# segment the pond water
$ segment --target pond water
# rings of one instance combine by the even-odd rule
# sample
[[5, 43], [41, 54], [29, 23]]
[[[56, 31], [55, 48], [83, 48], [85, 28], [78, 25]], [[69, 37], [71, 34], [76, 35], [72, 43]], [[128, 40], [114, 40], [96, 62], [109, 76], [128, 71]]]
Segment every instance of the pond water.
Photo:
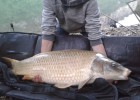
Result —
[[[123, 26], [128, 26], [140, 24], [140, 23], [134, 14], [133, 14], [129, 15], [129, 16], [124, 18], [124, 19], [119, 21], [120, 24], [117, 24], [117, 28], [118, 26], [119, 28], [121, 23]], [[140, 17], [138, 17], [139, 18], [140, 20]]]

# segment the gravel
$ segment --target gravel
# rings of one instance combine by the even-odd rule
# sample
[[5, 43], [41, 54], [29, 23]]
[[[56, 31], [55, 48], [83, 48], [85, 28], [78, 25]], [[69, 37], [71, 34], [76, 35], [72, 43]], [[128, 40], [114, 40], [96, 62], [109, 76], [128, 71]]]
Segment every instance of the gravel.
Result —
[[107, 36], [140, 36], [140, 25], [136, 25], [134, 26], [124, 27], [116, 28], [110, 27], [101, 31]]

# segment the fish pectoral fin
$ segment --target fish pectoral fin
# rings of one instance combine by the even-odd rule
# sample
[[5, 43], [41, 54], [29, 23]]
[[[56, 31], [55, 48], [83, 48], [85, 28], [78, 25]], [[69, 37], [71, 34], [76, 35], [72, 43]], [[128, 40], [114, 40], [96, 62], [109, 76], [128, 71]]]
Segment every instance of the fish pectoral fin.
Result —
[[90, 79], [87, 83], [90, 83], [88, 84], [94, 83], [94, 82], [96, 78], [94, 78]]
[[69, 84], [55, 84], [55, 87], [64, 89], [65, 88], [72, 86]]
[[86, 80], [82, 82], [78, 85], [78, 89], [80, 89], [87, 83], [88, 83], [89, 80]]
[[32, 80], [32, 78], [28, 75], [24, 75], [22, 79], [23, 80]]

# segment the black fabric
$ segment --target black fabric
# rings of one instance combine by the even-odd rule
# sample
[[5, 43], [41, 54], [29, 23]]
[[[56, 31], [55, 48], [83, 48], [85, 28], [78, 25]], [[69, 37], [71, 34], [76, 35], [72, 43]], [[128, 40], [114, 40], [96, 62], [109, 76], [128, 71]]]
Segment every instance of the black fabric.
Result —
[[[75, 91], [65, 90], [61, 91], [63, 90], [56, 91], [55, 94], [64, 98], [68, 98], [66, 99], [70, 98], [74, 100], [111, 100], [117, 100], [117, 96], [116, 95], [117, 95], [117, 91], [115, 91], [115, 89], [107, 82], [103, 79], [98, 79], [91, 85], [90, 85], [83, 87], [80, 91], [76, 91], [75, 89]], [[115, 99], [115, 95], [116, 97], [116, 99]]]
[[[12, 97], [16, 98], [13, 100], [17, 99], [22, 100], [66, 100], [66, 99], [60, 98], [56, 96], [52, 95], [42, 94], [34, 94], [26, 91], [22, 91], [14, 90], [13, 91], [7, 92], [6, 96]], [[69, 99], [67, 99], [67, 100], [68, 100]]]
[[103, 41], [105, 48], [108, 57], [120, 63], [131, 70], [132, 72], [129, 77], [130, 77], [129, 80], [123, 81], [119, 81], [117, 82], [119, 83], [115, 84], [119, 92], [120, 100], [139, 100], [140, 92], [140, 61], [140, 37], [105, 37], [104, 36]]
[[[49, 85], [46, 84], [46, 86], [42, 84], [36, 84], [36, 85], [33, 83], [24, 84], [26, 83], [20, 83], [12, 84], [12, 87], [16, 87], [14, 88], [18, 91], [22, 91], [21, 92], [21, 93], [19, 92], [19, 95], [18, 92], [11, 92], [10, 90], [10, 96], [20, 98], [18, 97], [25, 99], [34, 98], [29, 96], [33, 96], [35, 94], [42, 94], [50, 96], [50, 95], [56, 97], [58, 97], [69, 100], [118, 100], [118, 92], [116, 88], [113, 88], [115, 87], [111, 85], [103, 79], [97, 79], [94, 84], [86, 86], [82, 89], [79, 91], [78, 92], [77, 87], [72, 87], [65, 89], [58, 89]], [[8, 95], [9, 97], [9, 92]]]
[[0, 62], [0, 69], [2, 72], [2, 74], [5, 84], [9, 84], [7, 85], [13, 84], [17, 82], [17, 80], [15, 76], [7, 66], [8, 65], [4, 65], [6, 64]]
[[37, 40], [38, 36], [34, 34], [30, 33], [29, 34], [25, 33], [8, 32], [8, 33], [6, 32], [4, 33], [0, 33], [0, 56], [3, 56], [12, 58], [21, 60], [29, 57], [33, 56], [35, 47], [36, 45]]
[[[69, 35], [71, 36], [67, 35], [60, 35], [62, 36], [58, 35], [55, 37], [55, 40], [52, 51], [63, 50], [73, 49], [86, 50], [90, 50], [91, 49], [90, 44], [88, 39], [82, 36], [78, 35]], [[34, 54], [40, 53], [41, 43], [42, 38], [40, 36], [37, 41], [37, 44], [36, 45]]]
[[115, 61], [119, 62], [120, 63], [131, 70], [132, 70], [132, 72], [131, 77], [136, 78], [138, 79], [136, 80], [139, 80], [140, 74], [140, 37], [105, 37], [104, 39], [103, 37], [103, 42], [105, 47], [106, 53], [107, 51], [107, 56]]
[[11, 90], [13, 89], [11, 88], [10, 87], [5, 85], [4, 83], [0, 82], [0, 96], [5, 96], [5, 94]]
[[134, 96], [130, 97], [125, 97], [118, 99], [121, 100], [140, 100], [140, 96]]
[[126, 96], [138, 96], [139, 95], [140, 97], [140, 82], [131, 78], [128, 79], [130, 80], [123, 81], [119, 81], [117, 85], [116, 83], [116, 85], [118, 89], [121, 94], [121, 95]]
[[84, 36], [76, 35], [72, 35], [68, 36], [56, 36], [55, 43], [54, 41], [53, 51], [60, 50], [75, 49], [86, 50], [90, 50], [90, 44], [88, 39], [83, 37]]
[[0, 68], [0, 82], [4, 81], [3, 74], [2, 75], [2, 70]]

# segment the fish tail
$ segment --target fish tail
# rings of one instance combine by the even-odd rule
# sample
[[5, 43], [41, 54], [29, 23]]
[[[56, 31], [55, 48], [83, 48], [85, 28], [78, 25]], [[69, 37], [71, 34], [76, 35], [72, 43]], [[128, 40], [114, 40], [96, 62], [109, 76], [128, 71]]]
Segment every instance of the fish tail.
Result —
[[13, 68], [14, 64], [20, 62], [17, 60], [6, 57], [2, 57], [2, 62], [3, 62], [9, 66]]

